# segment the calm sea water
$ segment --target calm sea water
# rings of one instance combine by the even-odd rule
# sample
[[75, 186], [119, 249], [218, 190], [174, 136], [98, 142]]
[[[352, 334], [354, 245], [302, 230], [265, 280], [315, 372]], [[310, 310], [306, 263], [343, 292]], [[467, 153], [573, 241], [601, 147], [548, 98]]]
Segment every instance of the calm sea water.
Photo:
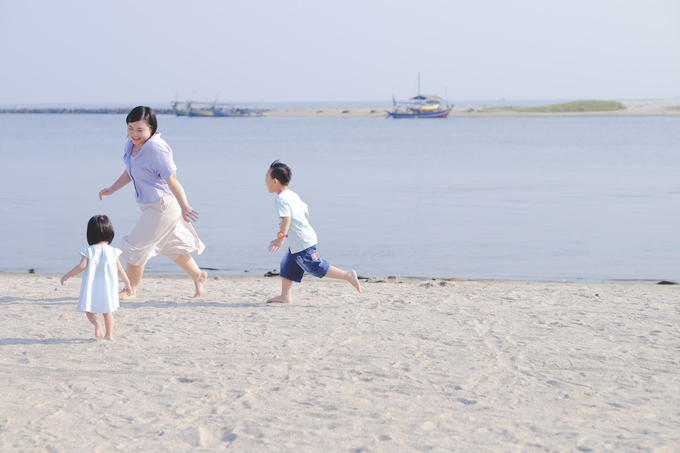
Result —
[[[680, 280], [680, 117], [518, 118], [474, 118], [421, 121], [352, 118], [183, 118], [160, 116], [158, 129], [173, 149], [179, 175], [193, 207], [201, 214], [196, 229], [208, 248], [196, 261], [220, 274], [259, 274], [278, 267], [281, 256], [266, 251], [279, 226], [272, 195], [265, 190], [264, 177], [271, 160], [281, 159], [294, 169], [291, 186], [310, 206], [310, 220], [319, 237], [319, 254], [340, 268], [353, 268], [364, 276], [491, 278], [525, 280]], [[130, 186], [100, 202], [97, 197], [99, 190], [112, 184], [123, 171], [122, 153], [126, 131], [123, 115], [0, 115], [0, 186], [1, 238], [0, 271], [65, 273], [79, 261], [78, 251], [86, 245], [85, 232], [88, 217], [101, 213], [111, 216], [118, 239], [132, 230], [140, 213]], [[148, 263], [148, 272], [179, 273], [180, 269], [161, 255]]]

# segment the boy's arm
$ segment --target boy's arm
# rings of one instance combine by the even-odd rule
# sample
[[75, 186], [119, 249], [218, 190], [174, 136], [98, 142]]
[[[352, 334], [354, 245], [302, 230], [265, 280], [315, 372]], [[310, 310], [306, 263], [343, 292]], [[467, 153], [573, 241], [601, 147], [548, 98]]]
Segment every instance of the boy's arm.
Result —
[[270, 242], [270, 245], [268, 249], [271, 252], [277, 252], [283, 245], [285, 240], [285, 236], [286, 236], [291, 223], [291, 217], [281, 217], [280, 232], [284, 237], [277, 238], [276, 240]]
[[84, 256], [82, 256], [80, 263], [77, 265], [70, 271], [61, 278], [61, 284], [64, 285], [67, 280], [73, 276], [76, 275], [81, 272], [87, 267], [88, 259]]
[[132, 294], [131, 285], [128, 277], [120, 262], [120, 261], [117, 257], [117, 267], [118, 273], [121, 278], [124, 282], [125, 286], [124, 290], [128, 296]]

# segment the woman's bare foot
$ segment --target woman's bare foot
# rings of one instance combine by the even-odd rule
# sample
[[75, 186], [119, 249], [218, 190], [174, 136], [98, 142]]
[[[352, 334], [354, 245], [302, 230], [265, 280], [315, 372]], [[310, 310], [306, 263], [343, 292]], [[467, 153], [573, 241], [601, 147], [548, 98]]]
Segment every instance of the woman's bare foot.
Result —
[[265, 302], [270, 303], [290, 303], [293, 301], [292, 300], [281, 295], [269, 299]]
[[204, 288], [206, 280], [208, 275], [206, 271], [201, 271], [194, 280], [196, 291], [195, 295], [192, 297], [197, 297], [201, 296], [204, 292]]
[[99, 321], [95, 321], [95, 337], [98, 339], [102, 339], [104, 336], [104, 334], [101, 323]]
[[357, 274], [355, 270], [351, 270], [347, 272], [348, 282], [360, 293], [362, 292], [360, 282], [359, 282]]
[[131, 299], [136, 298], [136, 290], [134, 290], [129, 294], [124, 290], [120, 292], [119, 291], [118, 298], [119, 296], [119, 301]]
[[112, 334], [108, 334], [102, 338], [105, 340], [113, 341], [113, 337]]

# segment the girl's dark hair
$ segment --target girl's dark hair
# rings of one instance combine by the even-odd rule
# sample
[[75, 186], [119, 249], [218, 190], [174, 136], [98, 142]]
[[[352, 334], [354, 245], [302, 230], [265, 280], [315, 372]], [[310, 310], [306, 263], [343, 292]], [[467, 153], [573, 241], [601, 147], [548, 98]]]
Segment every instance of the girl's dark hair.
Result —
[[128, 124], [143, 120], [148, 124], [151, 129], [151, 137], [155, 134], [157, 130], [157, 120], [156, 115], [152, 108], [144, 106], [138, 106], [133, 109], [129, 113], [126, 118], [126, 124]]
[[292, 171], [287, 165], [277, 160], [270, 165], [270, 169], [272, 169], [271, 174], [272, 179], [277, 179], [282, 185], [287, 186], [290, 182], [292, 178]]
[[96, 244], [105, 240], [109, 245], [113, 241], [114, 235], [114, 230], [109, 218], [105, 215], [95, 215], [89, 220], [87, 230], [87, 236], [88, 244], [91, 245]]

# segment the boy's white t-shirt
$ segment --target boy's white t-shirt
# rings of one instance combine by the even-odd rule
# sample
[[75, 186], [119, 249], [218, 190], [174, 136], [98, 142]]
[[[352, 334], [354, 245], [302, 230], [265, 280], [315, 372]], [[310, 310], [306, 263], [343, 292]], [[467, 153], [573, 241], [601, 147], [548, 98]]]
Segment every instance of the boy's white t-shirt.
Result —
[[291, 253], [297, 253], [317, 244], [317, 237], [315, 232], [309, 223], [305, 215], [308, 211], [308, 207], [300, 198], [297, 194], [287, 189], [276, 196], [275, 203], [279, 217], [291, 217], [291, 223], [288, 231], [289, 241], [289, 245]]

